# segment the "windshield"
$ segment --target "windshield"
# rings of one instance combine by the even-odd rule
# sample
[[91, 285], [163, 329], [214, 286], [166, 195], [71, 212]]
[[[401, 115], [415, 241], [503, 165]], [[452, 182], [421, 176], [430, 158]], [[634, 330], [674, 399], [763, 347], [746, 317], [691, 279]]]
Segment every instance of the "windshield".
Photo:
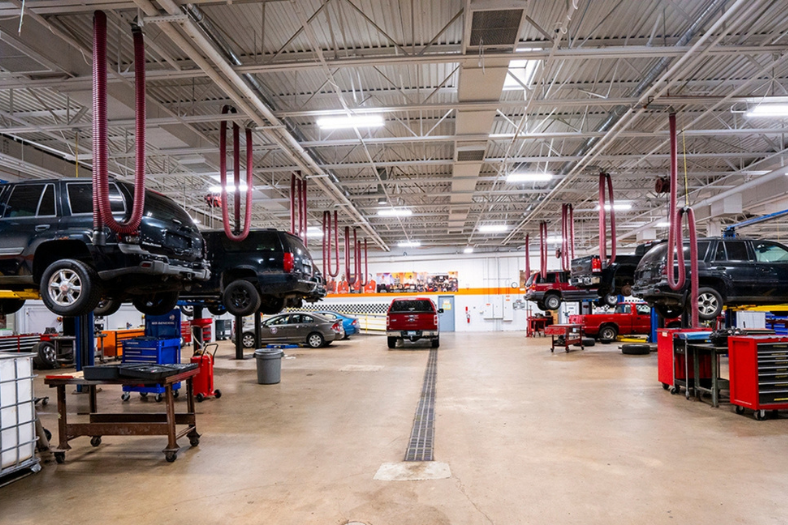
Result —
[[400, 301], [395, 301], [392, 303], [390, 311], [393, 313], [411, 312], [416, 313], [434, 313], [432, 302], [429, 300], [404, 300]]

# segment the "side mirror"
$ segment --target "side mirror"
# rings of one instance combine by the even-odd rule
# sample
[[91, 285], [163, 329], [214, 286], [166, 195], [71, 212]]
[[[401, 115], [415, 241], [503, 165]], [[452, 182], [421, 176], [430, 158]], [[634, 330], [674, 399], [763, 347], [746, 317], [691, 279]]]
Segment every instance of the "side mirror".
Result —
[[444, 311], [441, 307], [441, 309], [438, 309], [438, 313], [440, 314], [444, 313]]

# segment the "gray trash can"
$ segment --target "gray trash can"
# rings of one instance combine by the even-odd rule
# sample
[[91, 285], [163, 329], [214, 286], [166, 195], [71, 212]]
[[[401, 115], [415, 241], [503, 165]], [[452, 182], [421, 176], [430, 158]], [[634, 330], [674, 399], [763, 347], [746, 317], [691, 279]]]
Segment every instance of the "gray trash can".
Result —
[[280, 382], [281, 378], [281, 360], [284, 354], [283, 350], [277, 349], [258, 349], [253, 353], [256, 360], [257, 376], [257, 380], [258, 384], [276, 384]]

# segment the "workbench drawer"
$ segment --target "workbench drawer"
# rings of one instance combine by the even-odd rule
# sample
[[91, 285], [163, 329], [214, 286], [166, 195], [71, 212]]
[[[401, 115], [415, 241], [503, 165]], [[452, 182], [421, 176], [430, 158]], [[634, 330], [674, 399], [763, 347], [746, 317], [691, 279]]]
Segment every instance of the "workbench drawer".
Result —
[[759, 381], [759, 391], [762, 393], [777, 391], [777, 390], [782, 391], [788, 392], [788, 381]]
[[788, 381], [788, 371], [780, 371], [782, 372], [766, 373], [759, 373], [758, 378], [759, 382], [768, 381], [772, 381], [783, 380]]
[[758, 360], [758, 368], [760, 369], [764, 367], [784, 367], [788, 368], [788, 359], [771, 359], [767, 360]]
[[788, 391], [781, 392], [761, 392], [759, 395], [759, 404], [763, 405], [772, 404], [788, 404]]

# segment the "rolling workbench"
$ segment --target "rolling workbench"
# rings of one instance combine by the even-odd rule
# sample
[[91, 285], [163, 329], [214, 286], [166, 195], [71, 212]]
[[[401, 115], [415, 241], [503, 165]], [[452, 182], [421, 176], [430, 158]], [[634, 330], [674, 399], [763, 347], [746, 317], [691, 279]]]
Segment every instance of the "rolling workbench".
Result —
[[554, 324], [546, 326], [544, 331], [546, 335], [550, 335], [552, 339], [551, 344], [551, 353], [553, 353], [556, 347], [563, 347], [567, 353], [570, 351], [570, 345], [579, 345], [580, 349], [584, 351], [583, 339], [584, 333], [582, 324]]
[[[91, 445], [97, 448], [101, 443], [101, 437], [105, 435], [168, 435], [168, 443], [163, 452], [168, 463], [176, 460], [179, 447], [176, 440], [185, 436], [189, 438], [191, 446], [198, 446], [200, 435], [197, 431], [192, 381], [200, 369], [195, 368], [162, 379], [150, 380], [143, 380], [136, 378], [126, 378], [95, 380], [87, 380], [81, 377], [67, 376], [46, 376], [44, 383], [57, 390], [58, 420], [58, 446], [53, 450], [57, 463], [64, 463], [66, 451], [70, 449], [69, 441], [80, 436], [91, 436]], [[165, 386], [165, 413], [98, 413], [96, 389], [98, 385], [152, 386], [161, 385]], [[69, 423], [67, 418], [66, 385], [80, 386], [89, 393], [90, 415], [89, 423]], [[187, 397], [187, 413], [176, 413], [173, 392], [173, 384], [186, 380]], [[183, 430], [177, 431], [176, 425], [187, 425]]]

